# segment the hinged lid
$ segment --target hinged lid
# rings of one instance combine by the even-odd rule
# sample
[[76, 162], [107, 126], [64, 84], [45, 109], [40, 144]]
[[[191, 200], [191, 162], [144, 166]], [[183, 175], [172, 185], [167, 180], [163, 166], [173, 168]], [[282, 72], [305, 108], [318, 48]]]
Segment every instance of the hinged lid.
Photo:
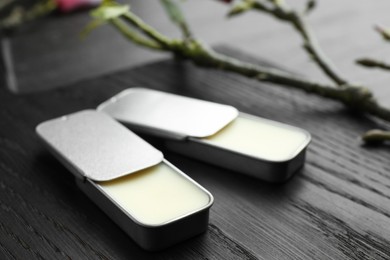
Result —
[[124, 176], [160, 163], [163, 159], [162, 153], [117, 122], [105, 114], [90, 110], [87, 110], [44, 122], [37, 126], [36, 130], [38, 134], [62, 161], [64, 161], [77, 177], [84, 176], [96, 181], [105, 181]]
[[153, 90], [141, 88], [132, 88], [123, 91], [107, 101], [101, 104], [97, 109], [106, 113], [120, 121], [132, 125], [137, 129], [145, 130], [150, 133], [161, 136], [165, 136], [174, 138], [197, 137], [205, 137], [213, 135], [233, 120], [238, 116], [238, 112], [234, 107], [196, 99], [190, 98]]

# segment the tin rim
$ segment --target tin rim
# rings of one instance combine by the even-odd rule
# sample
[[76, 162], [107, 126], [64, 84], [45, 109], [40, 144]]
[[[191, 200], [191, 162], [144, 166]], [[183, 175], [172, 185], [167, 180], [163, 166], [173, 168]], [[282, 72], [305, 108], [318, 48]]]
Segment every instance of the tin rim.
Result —
[[[214, 144], [210, 141], [204, 140], [202, 138], [192, 137], [188, 137], [188, 140], [201, 144], [206, 144], [212, 147], [228, 152], [238, 155], [248, 157], [257, 160], [261, 160], [265, 162], [272, 163], [282, 163], [290, 161], [297, 156], [304, 150], [305, 150], [312, 140], [310, 132], [301, 128], [286, 124], [268, 119], [264, 118], [260, 118], [265, 120], [274, 125], [283, 125], [283, 126], [291, 129], [298, 130], [304, 133], [306, 137], [305, 139], [290, 156], [285, 159], [279, 160], [272, 160], [240, 152], [235, 150], [229, 149], [219, 145]], [[252, 118], [257, 119], [258, 117], [248, 114], [240, 112], [239, 115], [248, 118]]]
[[150, 224], [144, 223], [137, 219], [128, 212], [120, 205], [108, 195], [100, 185], [91, 179], [87, 179], [90, 183], [102, 193], [110, 202], [114, 204], [127, 216], [134, 222], [138, 225], [148, 228], [156, 228], [166, 226], [172, 223], [188, 217], [193, 214], [207, 210], [212, 206], [214, 202], [214, 198], [212, 194], [202, 186], [194, 180], [164, 158], [161, 162], [170, 167], [183, 177], [199, 188], [206, 193], [209, 198], [209, 202], [204, 206], [198, 209], [189, 212], [185, 214], [169, 220], [161, 223], [162, 224]]

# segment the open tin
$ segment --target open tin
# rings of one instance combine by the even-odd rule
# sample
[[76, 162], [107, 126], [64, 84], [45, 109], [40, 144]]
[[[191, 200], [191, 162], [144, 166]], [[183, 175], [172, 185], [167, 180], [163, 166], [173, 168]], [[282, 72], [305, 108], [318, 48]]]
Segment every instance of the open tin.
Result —
[[140, 246], [147, 250], [160, 250], [201, 233], [207, 229], [209, 216], [209, 210], [213, 202], [213, 196], [206, 190], [166, 160], [161, 152], [156, 149], [107, 115], [91, 110], [86, 110], [44, 122], [37, 126], [36, 131], [52, 153], [75, 175], [78, 186]]
[[242, 113], [233, 107], [215, 103], [142, 88], [131, 88], [121, 92], [98, 106], [97, 110], [104, 112], [125, 124], [134, 131], [164, 138], [166, 147], [173, 151], [263, 180], [271, 182], [282, 182], [287, 180], [299, 169], [303, 166], [305, 159], [305, 151], [311, 139], [310, 134], [305, 130], [292, 126], [274, 121]]

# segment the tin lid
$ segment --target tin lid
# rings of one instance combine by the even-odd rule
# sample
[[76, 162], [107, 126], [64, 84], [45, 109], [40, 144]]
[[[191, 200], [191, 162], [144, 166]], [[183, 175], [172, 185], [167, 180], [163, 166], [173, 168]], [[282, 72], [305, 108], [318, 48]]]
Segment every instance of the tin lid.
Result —
[[129, 130], [105, 114], [92, 110], [86, 110], [44, 122], [37, 126], [36, 132], [62, 162], [64, 162], [77, 177], [85, 177], [97, 181], [105, 181], [110, 180], [130, 174], [155, 165], [159, 163], [163, 160], [163, 154]]
[[106, 113], [118, 120], [131, 125], [139, 130], [148, 132], [160, 136], [165, 136], [180, 139], [187, 137], [196, 137], [200, 138], [213, 135], [233, 120], [238, 116], [238, 111], [234, 107], [167, 93], [143, 88], [132, 88], [123, 91], [107, 101], [98, 106], [98, 110]]

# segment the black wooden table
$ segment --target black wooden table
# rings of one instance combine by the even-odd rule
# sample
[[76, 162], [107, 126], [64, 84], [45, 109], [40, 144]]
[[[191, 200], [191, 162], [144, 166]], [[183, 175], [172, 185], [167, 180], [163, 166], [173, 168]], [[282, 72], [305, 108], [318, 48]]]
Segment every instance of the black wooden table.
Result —
[[[390, 257], [390, 172], [388, 147], [364, 148], [357, 137], [362, 132], [377, 125], [367, 118], [350, 113], [339, 104], [273, 85], [263, 84], [237, 76], [217, 71], [199, 69], [187, 63], [168, 60], [137, 68], [83, 81], [66, 88], [31, 94], [15, 95], [1, 87], [0, 170], [0, 258], [33, 259], [69, 258], [74, 259], [141, 259], [145, 258], [180, 259], [273, 259], [310, 258], [359, 259], [368, 258], [385, 259]], [[139, 248], [101, 211], [75, 186], [72, 175], [44, 148], [35, 135], [34, 128], [39, 122], [83, 109], [94, 108], [101, 102], [122, 90], [132, 86], [142, 86], [232, 105], [245, 112], [295, 125], [309, 130], [314, 138], [308, 150], [306, 167], [284, 185], [271, 185], [231, 171], [226, 170], [168, 152], [156, 142], [153, 143], [163, 151], [168, 159], [210, 191], [215, 197], [215, 203], [211, 210], [209, 230], [204, 234], [159, 253], [147, 253]], [[231, 49], [223, 48], [224, 52], [232, 53]]]
[[[103, 41], [93, 50], [72, 52], [60, 45], [55, 26], [44, 22], [43, 26], [50, 27], [36, 34], [34, 26], [4, 42], [15, 63], [18, 83], [24, 83], [24, 89], [12, 89], [20, 94], [11, 93], [4, 83], [0, 87], [0, 259], [390, 259], [390, 146], [363, 147], [358, 137], [363, 131], [381, 126], [369, 118], [352, 113], [338, 103], [270, 84], [264, 84], [238, 76], [214, 70], [199, 69], [188, 63], [169, 59], [130, 69], [126, 66], [138, 64], [127, 60], [134, 56], [137, 62], [149, 54], [131, 49], [135, 56], [130, 55], [121, 61], [118, 53], [106, 59], [92, 59], [86, 67], [88, 57], [105, 48], [104, 32], [99, 39]], [[306, 165], [294, 178], [282, 185], [273, 185], [166, 151], [157, 140], [146, 139], [164, 152], [166, 158], [210, 191], [216, 198], [210, 213], [210, 225], [206, 233], [160, 252], [150, 253], [141, 249], [76, 187], [72, 176], [40, 143], [34, 131], [36, 125], [45, 120], [84, 109], [92, 108], [127, 87], [141, 86], [231, 105], [245, 112], [301, 127], [311, 132], [313, 139], [308, 149]], [[305, 63], [283, 59], [303, 55], [292, 53], [292, 46], [284, 55], [279, 52], [275, 61], [283, 60], [284, 65], [306, 67]], [[254, 31], [236, 30], [244, 47], [247, 42], [252, 54], [256, 44], [250, 36]], [[273, 64], [251, 58], [231, 48], [219, 47], [222, 52], [269, 66]], [[339, 52], [349, 59], [357, 55], [352, 52], [346, 52], [346, 44], [329, 48], [334, 56]], [[334, 15], [342, 20], [339, 13], [352, 16], [365, 5], [360, 3]], [[39, 37], [53, 40], [50, 54], [45, 54]], [[55, 83], [65, 87], [37, 92], [31, 91], [46, 83], [49, 89]], [[375, 10], [384, 15], [389, 4], [379, 0], [380, 4]], [[190, 14], [198, 20], [205, 18], [200, 9]], [[383, 87], [387, 81], [387, 76], [375, 79]], [[267, 37], [266, 41], [282, 47], [281, 42]], [[62, 59], [69, 62], [53, 69]], [[75, 41], [69, 40], [70, 47], [78, 48]], [[333, 10], [324, 8], [328, 19]], [[110, 66], [116, 59], [120, 61], [112, 70]], [[318, 21], [325, 29], [329, 24]], [[90, 63], [101, 61], [101, 67]], [[213, 35], [207, 22], [204, 26]], [[384, 88], [382, 94], [390, 93]], [[77, 55], [81, 55], [79, 65]], [[366, 36], [361, 41], [368, 41]]]

